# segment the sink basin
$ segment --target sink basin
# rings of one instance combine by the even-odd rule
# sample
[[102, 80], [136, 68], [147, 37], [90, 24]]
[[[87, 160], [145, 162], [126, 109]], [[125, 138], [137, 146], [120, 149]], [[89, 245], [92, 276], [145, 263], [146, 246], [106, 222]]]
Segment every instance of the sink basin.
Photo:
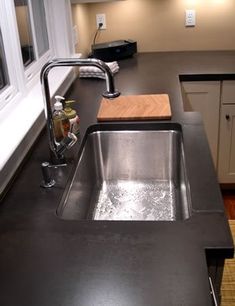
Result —
[[65, 191], [61, 202], [57, 210], [57, 215], [64, 219], [80, 220], [84, 219], [97, 220], [121, 220], [156, 221], [174, 221], [187, 219], [190, 215], [190, 195], [185, 163], [182, 132], [180, 124], [168, 123], [146, 124], [112, 124], [96, 125], [89, 128], [84, 139], [80, 156], [72, 179]]

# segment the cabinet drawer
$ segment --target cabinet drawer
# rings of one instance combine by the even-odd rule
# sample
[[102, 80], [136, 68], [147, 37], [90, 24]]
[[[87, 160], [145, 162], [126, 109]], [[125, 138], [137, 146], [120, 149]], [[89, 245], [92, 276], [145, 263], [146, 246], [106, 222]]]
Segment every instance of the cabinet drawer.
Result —
[[235, 80], [229, 80], [227, 81], [223, 81], [222, 84], [221, 100], [222, 104], [235, 104]]

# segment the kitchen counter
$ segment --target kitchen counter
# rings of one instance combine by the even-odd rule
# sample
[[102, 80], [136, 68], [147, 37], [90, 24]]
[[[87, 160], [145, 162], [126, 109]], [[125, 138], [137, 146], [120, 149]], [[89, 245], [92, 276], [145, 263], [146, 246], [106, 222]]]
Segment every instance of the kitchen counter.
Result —
[[[41, 176], [40, 163], [49, 158], [47, 138], [45, 130], [36, 142], [9, 191], [1, 203], [0, 212], [0, 278], [1, 282], [0, 293], [0, 305], [44, 305], [88, 306], [93, 305], [129, 305], [173, 305], [202, 306], [212, 305], [208, 279], [208, 259], [222, 260], [233, 256], [233, 242], [223, 208], [223, 204], [200, 115], [196, 113], [183, 113], [179, 74], [189, 79], [196, 74], [203, 74], [205, 78], [220, 78], [222, 74], [234, 79], [235, 52], [173, 52], [171, 53], [153, 53], [139, 54], [130, 59], [119, 61], [120, 70], [115, 77], [116, 86], [124, 95], [136, 94], [169, 93], [173, 114], [172, 121], [182, 123], [187, 169], [191, 192], [193, 212], [192, 216], [184, 221], [168, 222], [76, 221], [66, 221], [58, 218], [55, 212], [61, 198], [69, 176], [74, 167], [80, 142], [68, 153], [69, 167], [54, 170], [53, 174], [57, 182], [55, 187], [47, 190], [40, 187]], [[68, 98], [75, 98], [78, 102], [77, 106], [81, 120], [81, 139], [89, 125], [96, 123], [96, 117], [105, 83], [103, 80], [93, 80], [77, 79], [68, 92]]]

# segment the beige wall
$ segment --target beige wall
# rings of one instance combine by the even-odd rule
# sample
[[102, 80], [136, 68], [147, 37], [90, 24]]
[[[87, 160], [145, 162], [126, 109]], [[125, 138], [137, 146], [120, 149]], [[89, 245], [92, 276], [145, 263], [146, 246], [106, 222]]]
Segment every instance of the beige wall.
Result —
[[28, 16], [28, 7], [26, 6], [16, 6], [15, 10], [16, 10], [17, 25], [18, 25], [19, 34], [21, 46], [26, 45], [32, 45], [32, 38], [30, 33], [29, 32], [29, 26], [28, 21], [29, 23]]
[[[95, 14], [100, 13], [106, 13], [107, 30], [102, 30], [96, 42], [101, 42], [119, 39], [126, 39], [130, 38], [136, 40], [138, 44], [138, 51], [146, 52], [153, 51], [216, 50], [235, 50], [235, 0], [127, 0], [114, 2], [86, 4], [86, 19], [89, 29], [81, 25], [80, 37], [86, 36], [86, 44], [91, 45], [96, 28]], [[196, 27], [188, 28], [184, 26], [185, 9], [196, 9]], [[74, 21], [79, 27], [79, 23], [83, 17], [75, 12], [82, 5], [74, 5]]]
[[72, 5], [72, 11], [73, 25], [77, 25], [78, 37], [78, 43], [76, 47], [76, 52], [84, 54], [86, 56], [90, 51], [90, 44], [91, 46], [90, 39], [90, 29], [89, 12], [89, 8], [87, 4], [80, 4], [78, 5]]

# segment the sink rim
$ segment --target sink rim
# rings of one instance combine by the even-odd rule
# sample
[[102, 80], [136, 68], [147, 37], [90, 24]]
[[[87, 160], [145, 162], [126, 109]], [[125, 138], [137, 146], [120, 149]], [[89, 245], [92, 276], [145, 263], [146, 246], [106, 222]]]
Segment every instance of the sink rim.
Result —
[[[136, 122], [120, 123], [114, 122], [116, 123], [104, 123], [94, 124], [88, 127], [81, 143], [75, 168], [71, 173], [67, 183], [60, 202], [56, 210], [57, 217], [63, 220], [72, 221], [93, 221], [100, 222], [98, 221], [106, 222], [153, 222], [184, 222], [190, 219], [193, 213], [192, 204], [192, 199], [191, 195], [190, 186], [187, 174], [187, 169], [185, 157], [183, 136], [182, 125], [178, 123], [172, 122], [149, 122], [145, 123], [141, 122]], [[181, 219], [169, 220], [99, 220], [87, 218], [83, 218], [69, 219], [63, 216], [63, 211], [67, 204], [66, 199], [70, 192], [70, 188], [72, 187], [73, 183], [73, 179], [75, 175], [76, 171], [82, 157], [86, 142], [90, 134], [97, 132], [114, 132], [117, 131], [122, 132], [134, 131], [138, 132], [147, 131], [176, 131], [180, 132], [182, 138], [181, 142], [183, 146], [182, 156], [184, 165], [183, 169], [185, 178], [186, 191], [187, 205], [187, 217]]]

